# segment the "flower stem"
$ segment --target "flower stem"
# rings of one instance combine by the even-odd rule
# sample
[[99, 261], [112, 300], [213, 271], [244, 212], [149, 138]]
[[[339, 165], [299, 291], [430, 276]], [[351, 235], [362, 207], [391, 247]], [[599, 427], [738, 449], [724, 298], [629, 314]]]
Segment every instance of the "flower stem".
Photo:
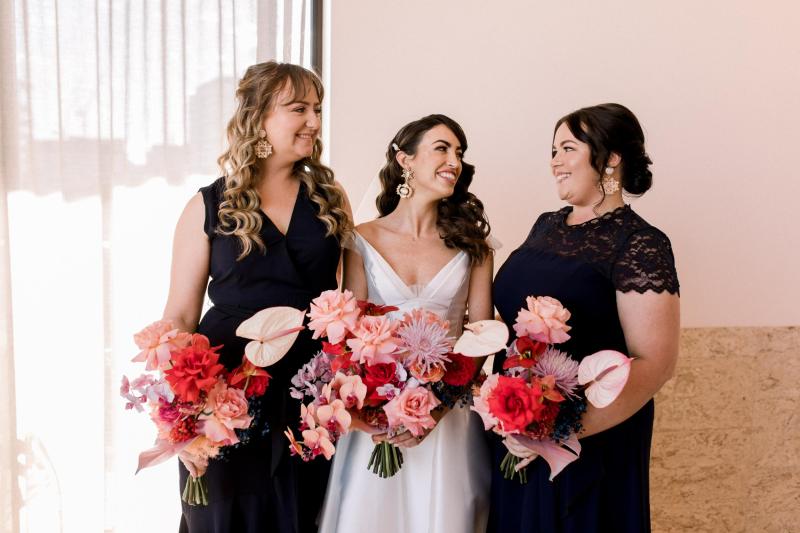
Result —
[[509, 453], [507, 453], [501, 463], [500, 467], [504, 475], [504, 479], [511, 480], [518, 476], [520, 484], [527, 484], [527, 466], [517, 471], [515, 467], [517, 466], [521, 459]]
[[401, 451], [389, 442], [381, 442], [375, 446], [370, 458], [367, 468], [372, 470], [374, 473], [383, 478], [391, 477], [399, 471], [403, 463], [403, 459]]
[[187, 480], [182, 496], [182, 500], [190, 505], [197, 505], [204, 506], [208, 505], [208, 490], [206, 481], [203, 476], [195, 478], [190, 475]]

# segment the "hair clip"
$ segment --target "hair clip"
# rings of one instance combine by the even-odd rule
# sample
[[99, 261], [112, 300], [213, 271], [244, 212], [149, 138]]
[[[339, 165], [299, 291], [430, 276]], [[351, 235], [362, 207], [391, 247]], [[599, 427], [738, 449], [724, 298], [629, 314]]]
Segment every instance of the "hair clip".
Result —
[[399, 146], [395, 143], [393, 142], [391, 146], [396, 151], [400, 151], [400, 150]]

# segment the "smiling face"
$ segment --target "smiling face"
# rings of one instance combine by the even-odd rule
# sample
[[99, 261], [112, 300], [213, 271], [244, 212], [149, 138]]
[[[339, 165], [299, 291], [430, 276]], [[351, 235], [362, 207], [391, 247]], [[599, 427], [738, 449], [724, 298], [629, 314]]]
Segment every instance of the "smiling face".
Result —
[[418, 144], [415, 155], [398, 154], [398, 160], [403, 167], [413, 171], [414, 177], [412, 184], [415, 196], [422, 194], [438, 199], [449, 197], [453, 194], [454, 188], [462, 170], [462, 147], [457, 137], [446, 125], [438, 124], [425, 133]]
[[313, 85], [307, 83], [307, 89], [303, 97], [298, 96], [289, 82], [278, 94], [274, 106], [269, 111], [264, 119], [262, 127], [266, 130], [268, 142], [273, 146], [273, 152], [271, 158], [289, 161], [297, 161], [312, 155], [321, 127], [321, 107], [319, 97]]
[[557, 192], [560, 198], [572, 205], [577, 206], [595, 205], [603, 199], [603, 195], [598, 186], [600, 175], [590, 162], [591, 156], [591, 150], [589, 145], [578, 140], [570, 130], [566, 123], [562, 123], [555, 132], [552, 150], [551, 169], [556, 181]]

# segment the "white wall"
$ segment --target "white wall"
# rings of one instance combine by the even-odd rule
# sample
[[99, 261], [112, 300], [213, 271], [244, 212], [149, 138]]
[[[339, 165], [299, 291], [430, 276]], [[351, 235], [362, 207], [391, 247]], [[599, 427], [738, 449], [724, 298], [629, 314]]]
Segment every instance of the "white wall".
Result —
[[540, 212], [560, 208], [548, 167], [553, 124], [559, 117], [579, 107], [612, 101], [631, 107], [644, 126], [654, 167], [654, 187], [633, 208], [672, 237], [682, 289], [683, 327], [799, 325], [800, 227], [794, 214], [800, 194], [800, 37], [800, 3], [771, 1], [643, 2], [639, 1], [569, 2], [450, 0], [350, 0], [337, 2], [329, 10], [329, 34], [330, 162], [357, 207], [364, 198], [362, 217], [371, 211], [375, 192], [366, 188], [381, 166], [386, 145], [402, 124], [430, 113], [446, 113], [462, 124], [471, 144], [465, 159], [478, 166], [473, 190], [484, 202], [495, 234], [505, 245], [496, 258], [498, 265], [519, 245]]

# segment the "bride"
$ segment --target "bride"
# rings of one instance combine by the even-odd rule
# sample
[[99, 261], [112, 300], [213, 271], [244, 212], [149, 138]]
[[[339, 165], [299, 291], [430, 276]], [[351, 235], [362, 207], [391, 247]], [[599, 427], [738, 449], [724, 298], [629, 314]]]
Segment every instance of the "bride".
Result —
[[[470, 321], [492, 318], [491, 296], [492, 252], [486, 240], [489, 230], [481, 202], [468, 190], [475, 168], [461, 160], [467, 144], [462, 128], [445, 115], [430, 115], [405, 126], [392, 138], [380, 176], [382, 191], [376, 199], [380, 218], [357, 227], [352, 244], [345, 254], [344, 285], [358, 297], [376, 304], [396, 306], [399, 314], [420, 307], [434, 312], [450, 321], [450, 336], [459, 337], [467, 309]], [[355, 430], [338, 442], [320, 532], [327, 533], [373, 533], [447, 533], [484, 532], [488, 513], [489, 460], [480, 421], [467, 407], [458, 406], [433, 413], [438, 425], [418, 438], [407, 432], [392, 437]], [[403, 449], [404, 463], [398, 474], [384, 480], [366, 468], [375, 443], [387, 440]]]

